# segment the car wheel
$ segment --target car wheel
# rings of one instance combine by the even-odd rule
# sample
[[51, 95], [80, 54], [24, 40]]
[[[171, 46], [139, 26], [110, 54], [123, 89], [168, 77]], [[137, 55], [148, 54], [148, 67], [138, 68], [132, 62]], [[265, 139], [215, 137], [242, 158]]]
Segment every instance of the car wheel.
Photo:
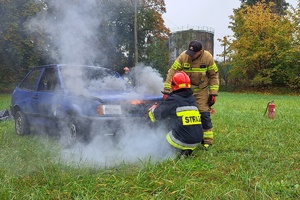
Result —
[[74, 117], [70, 117], [66, 118], [66, 123], [63, 124], [63, 127], [60, 132], [60, 139], [64, 146], [69, 147], [73, 146], [76, 142], [81, 142], [88, 143], [89, 141], [88, 127], [88, 123], [83, 125], [83, 123], [74, 119]]
[[27, 121], [25, 114], [21, 111], [17, 111], [15, 115], [15, 129], [18, 135], [26, 135], [30, 133], [30, 127], [28, 122]]
[[78, 135], [79, 128], [78, 127], [76, 123], [72, 120], [71, 120], [68, 125], [68, 132], [66, 133], [66, 137], [67, 141], [65, 142], [69, 143], [67, 144], [71, 146], [72, 145], [76, 142]]

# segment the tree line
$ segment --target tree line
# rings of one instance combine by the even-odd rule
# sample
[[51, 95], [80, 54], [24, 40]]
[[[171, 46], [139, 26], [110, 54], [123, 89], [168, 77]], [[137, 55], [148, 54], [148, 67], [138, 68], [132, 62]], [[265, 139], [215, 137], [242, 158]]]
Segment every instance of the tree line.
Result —
[[169, 29], [164, 26], [162, 15], [165, 11], [165, 4], [163, 0], [140, 0], [136, 1], [128, 0], [88, 0], [84, 1], [76, 0], [43, 0], [39, 1], [31, 0], [26, 1], [20, 0], [8, 1], [4, 0], [0, 0], [0, 67], [1, 71], [0, 82], [5, 83], [18, 82], [30, 68], [32, 66], [54, 63], [71, 63], [104, 66], [121, 72], [124, 67], [133, 67], [135, 63], [134, 40], [134, 17], [137, 13], [137, 31], [138, 61], [146, 65], [150, 65], [157, 69], [162, 73], [165, 73], [165, 68], [168, 64], [168, 52], [167, 39], [170, 33]]
[[225, 36], [220, 40], [225, 51], [219, 56], [223, 57], [223, 61], [220, 65], [220, 74], [224, 84], [235, 85], [263, 87], [275, 86], [278, 87], [288, 87], [292, 89], [299, 89], [300, 87], [300, 31], [299, 26], [300, 18], [299, 3], [296, 9], [289, 5], [284, 1], [252, 1], [242, 1], [241, 7], [234, 10], [234, 14], [230, 16], [231, 22], [229, 28], [234, 32], [233, 36]]

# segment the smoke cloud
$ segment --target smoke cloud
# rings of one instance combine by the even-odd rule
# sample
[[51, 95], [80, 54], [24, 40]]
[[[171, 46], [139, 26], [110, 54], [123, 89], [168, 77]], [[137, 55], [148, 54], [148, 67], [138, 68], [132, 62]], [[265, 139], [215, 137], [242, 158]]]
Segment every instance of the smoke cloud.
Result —
[[[96, 0], [87, 0], [83, 1], [75, 0], [44, 0], [48, 5], [41, 13], [29, 23], [28, 27], [31, 32], [43, 32], [51, 39], [53, 47], [47, 49], [50, 57], [58, 63], [94, 65], [97, 57], [101, 56], [101, 49], [98, 48], [96, 37], [98, 30], [98, 26], [102, 18], [98, 16], [101, 11], [101, 7], [97, 7]], [[92, 141], [88, 144], [78, 143], [71, 147], [64, 149], [61, 153], [64, 162], [69, 163], [74, 163], [79, 165], [85, 163], [93, 164], [99, 166], [111, 167], [123, 163], [132, 163], [150, 159], [155, 162], [166, 159], [175, 155], [174, 150], [167, 142], [165, 138], [168, 131], [164, 125], [154, 128], [144, 124], [139, 124], [133, 121], [122, 121], [120, 128], [122, 133], [116, 141], [112, 135], [113, 131], [109, 128], [102, 127], [102, 134], [98, 134], [99, 130], [92, 128]], [[134, 95], [153, 94], [160, 94], [163, 87], [163, 79], [157, 71], [150, 66], [145, 66], [141, 64], [130, 69], [135, 79]], [[85, 94], [84, 87], [86, 77], [79, 78], [82, 73], [71, 70], [68, 73], [69, 80], [67, 84], [72, 85], [75, 92]], [[119, 82], [111, 79], [101, 83], [96, 82], [92, 83], [93, 87], [98, 88], [109, 85], [112, 88], [121, 88], [125, 86]], [[55, 15], [50, 15], [45, 12], [50, 7], [55, 9]], [[106, 64], [104, 59], [102, 64]]]
[[[45, 0], [44, 2], [48, 5], [41, 13], [29, 23], [28, 30], [33, 31], [40, 31], [49, 36], [48, 41], [53, 42], [54, 47], [49, 49], [49, 54], [55, 62], [61, 63], [92, 64], [96, 57], [101, 53], [100, 49], [97, 49], [97, 38], [96, 40], [97, 31], [100, 20], [97, 13], [102, 8], [96, 7], [96, 1], [94, 0], [77, 1], [71, 0]], [[55, 14], [51, 15], [50, 7], [54, 9]], [[52, 50], [56, 48], [56, 52]]]
[[141, 124], [129, 124], [124, 130], [124, 134], [116, 141], [111, 135], [96, 135], [92, 141], [92, 142], [86, 145], [79, 143], [70, 148], [65, 149], [62, 153], [63, 157], [63, 160], [69, 164], [92, 165], [99, 167], [111, 167], [125, 163], [134, 163], [147, 161], [156, 162], [162, 161], [166, 159], [174, 157], [175, 153], [174, 149], [168, 144], [165, 138], [166, 132], [161, 131], [162, 128], [155, 129], [140, 125]]
[[144, 93], [157, 94], [161, 94], [161, 91], [163, 87], [163, 79], [157, 70], [156, 70], [149, 66], [140, 65], [138, 66], [133, 68], [132, 72], [131, 72], [135, 78], [135, 82], [136, 86], [135, 90], [139, 93], [144, 94]]

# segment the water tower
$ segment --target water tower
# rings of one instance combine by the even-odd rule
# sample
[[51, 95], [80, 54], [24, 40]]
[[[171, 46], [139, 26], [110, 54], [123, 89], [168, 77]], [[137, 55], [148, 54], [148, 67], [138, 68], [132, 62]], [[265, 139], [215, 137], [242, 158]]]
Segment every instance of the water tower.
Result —
[[171, 36], [169, 38], [170, 63], [171, 64], [173, 63], [180, 53], [187, 49], [190, 42], [190, 41], [195, 40], [199, 41], [203, 46], [205, 50], [209, 51], [213, 56], [214, 54], [214, 29], [210, 27], [202, 26], [194, 26], [192, 27], [185, 27], [177, 28], [173, 30], [171, 30], [172, 32]]

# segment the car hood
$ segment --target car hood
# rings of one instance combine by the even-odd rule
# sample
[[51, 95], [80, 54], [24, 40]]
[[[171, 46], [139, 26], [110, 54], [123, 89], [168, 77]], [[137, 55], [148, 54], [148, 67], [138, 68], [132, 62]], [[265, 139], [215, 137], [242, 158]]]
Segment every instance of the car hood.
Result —
[[123, 101], [130, 100], [128, 101], [136, 100], [155, 101], [163, 100], [162, 99], [162, 95], [160, 94], [141, 94], [136, 92], [130, 91], [132, 92], [118, 91], [89, 91], [89, 96], [95, 98], [96, 98], [103, 102], [119, 101]]

